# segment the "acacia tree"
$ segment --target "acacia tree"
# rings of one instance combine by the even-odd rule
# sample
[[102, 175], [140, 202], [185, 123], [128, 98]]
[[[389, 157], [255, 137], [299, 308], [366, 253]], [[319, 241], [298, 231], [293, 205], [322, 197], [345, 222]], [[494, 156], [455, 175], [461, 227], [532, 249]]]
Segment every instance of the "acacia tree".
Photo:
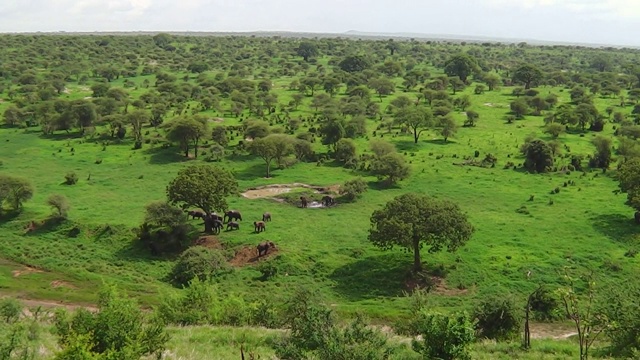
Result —
[[127, 119], [132, 126], [133, 130], [134, 140], [134, 149], [140, 149], [142, 146], [143, 137], [142, 139], [142, 128], [149, 120], [149, 114], [144, 110], [135, 110], [127, 113]]
[[[236, 193], [238, 188], [237, 180], [234, 177], [231, 172], [221, 167], [208, 165], [191, 165], [180, 170], [176, 178], [171, 181], [166, 188], [166, 192], [169, 203], [179, 206], [184, 209], [188, 207], [197, 207], [209, 214], [213, 211], [224, 211], [228, 208], [226, 197]], [[205, 231], [209, 232], [212, 230], [209, 222], [205, 221]]]
[[446, 61], [444, 69], [445, 73], [449, 76], [457, 76], [462, 82], [466, 82], [467, 78], [472, 74], [478, 71], [479, 69], [476, 59], [467, 54], [459, 54], [452, 57]]
[[536, 66], [529, 64], [524, 64], [517, 68], [513, 74], [513, 78], [514, 82], [521, 83], [525, 85], [525, 89], [530, 89], [532, 84], [539, 82], [542, 78], [542, 72]]
[[198, 147], [200, 139], [207, 133], [206, 123], [192, 118], [178, 118], [167, 124], [168, 131], [167, 132], [167, 140], [179, 142], [182, 148], [185, 152], [185, 157], [189, 157], [189, 149], [192, 144], [194, 151], [194, 157], [197, 158], [198, 154]]
[[426, 131], [429, 127], [433, 125], [433, 115], [429, 109], [424, 107], [417, 106], [415, 107], [408, 107], [403, 109], [397, 114], [396, 119], [397, 122], [410, 128], [414, 136], [414, 143], [418, 143], [419, 138], [422, 132]]
[[304, 41], [303, 43], [302, 41], [296, 50], [296, 53], [303, 58], [305, 62], [309, 60], [310, 57], [313, 57], [318, 55], [318, 51], [317, 46], [313, 43], [308, 41]]
[[273, 134], [266, 137], [257, 139], [252, 142], [250, 148], [251, 153], [262, 158], [265, 162], [267, 168], [266, 173], [267, 178], [271, 177], [271, 164], [273, 160], [276, 160], [279, 165], [282, 165], [284, 157], [285, 157], [293, 152], [293, 139], [287, 135], [281, 134]]
[[21, 209], [24, 202], [25, 202], [32, 198], [34, 193], [34, 187], [28, 179], [7, 175], [0, 174], [0, 214], [2, 211], [3, 205], [9, 205], [12, 210], [17, 211]]
[[422, 271], [421, 252], [422, 247], [428, 247], [428, 253], [434, 253], [446, 249], [450, 252], [454, 252], [471, 238], [474, 228], [467, 219], [467, 215], [462, 212], [457, 204], [447, 200], [436, 199], [429, 196], [412, 193], [406, 193], [395, 198], [386, 204], [384, 208], [373, 212], [370, 220], [371, 224], [368, 238], [375, 245], [385, 250], [389, 250], [396, 246], [404, 247], [413, 252], [414, 258], [413, 270], [417, 272]]

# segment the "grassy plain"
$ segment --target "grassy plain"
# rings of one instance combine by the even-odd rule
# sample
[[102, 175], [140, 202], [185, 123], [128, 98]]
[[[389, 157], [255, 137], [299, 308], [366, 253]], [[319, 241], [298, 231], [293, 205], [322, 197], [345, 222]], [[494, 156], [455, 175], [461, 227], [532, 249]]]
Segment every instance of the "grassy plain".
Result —
[[[491, 292], [510, 292], [522, 300], [540, 284], [562, 287], [563, 269], [594, 269], [601, 289], [638, 278], [639, 259], [624, 255], [639, 245], [631, 209], [624, 204], [625, 195], [616, 195], [615, 170], [538, 174], [528, 174], [520, 166], [524, 161], [519, 148], [530, 133], [545, 140], [543, 116], [528, 116], [509, 125], [505, 119], [514, 98], [511, 86], [474, 95], [475, 83], [454, 96], [468, 94], [480, 117], [475, 128], [460, 127], [456, 136], [445, 142], [435, 130], [424, 133], [416, 145], [410, 135], [378, 128], [380, 120], [368, 119], [367, 137], [356, 139], [359, 153], [368, 152], [368, 141], [376, 137], [392, 142], [411, 164], [412, 175], [393, 188], [382, 188], [375, 177], [331, 161], [320, 164], [300, 162], [288, 168], [274, 170], [271, 178], [265, 178], [265, 163], [245, 153], [228, 154], [219, 164], [233, 171], [241, 190], [271, 184], [303, 183], [329, 187], [361, 175], [370, 188], [356, 203], [341, 203], [329, 209], [303, 209], [270, 199], [229, 198], [230, 207], [242, 211], [244, 218], [240, 231], [219, 234], [231, 257], [235, 250], [267, 240], [275, 241], [281, 251], [275, 261], [282, 273], [264, 282], [255, 266], [239, 267], [218, 280], [220, 289], [250, 299], [268, 299], [278, 303], [299, 287], [317, 289], [340, 315], [349, 316], [361, 311], [376, 323], [390, 324], [407, 316], [410, 299], [404, 295], [413, 256], [399, 249], [382, 252], [367, 241], [370, 214], [396, 196], [411, 191], [454, 200], [468, 215], [476, 230], [472, 240], [456, 253], [424, 254], [423, 261], [434, 274], [442, 275], [443, 281], [432, 293], [429, 305], [434, 308], [467, 309], [477, 300]], [[0, 128], [0, 172], [30, 178], [37, 191], [19, 215], [0, 219], [0, 293], [27, 298], [89, 304], [95, 302], [97, 290], [105, 282], [114, 282], [148, 306], [157, 305], [163, 295], [181, 292], [166, 281], [176, 258], [151, 256], [135, 243], [135, 230], [142, 222], [146, 203], [165, 198], [165, 186], [184, 165], [204, 161], [184, 158], [178, 149], [147, 142], [137, 151], [129, 134], [122, 143], [110, 139], [108, 125], [100, 125], [81, 137], [76, 130], [45, 135], [37, 128]], [[260, 329], [172, 328], [169, 358], [196, 359], [215, 354], [221, 359], [237, 357], [238, 343], [248, 344], [264, 357], [271, 354], [270, 344], [276, 333]], [[570, 341], [534, 340], [534, 351], [521, 353], [517, 344], [475, 343], [472, 359], [541, 359], [576, 358], [576, 346]], [[43, 222], [51, 212], [44, 200], [55, 192], [69, 197], [72, 207], [68, 221], [40, 226], [35, 232], [24, 232], [30, 221]], [[574, 154], [593, 154], [592, 138], [598, 134], [613, 136], [613, 124], [607, 123], [603, 133], [570, 131], [558, 138]], [[280, 105], [288, 103], [296, 92], [287, 88], [294, 77], [284, 76], [273, 80]], [[489, 152], [499, 159], [494, 169], [458, 165], [478, 151], [480, 160]], [[608, 106], [629, 115], [632, 107], [620, 107], [618, 98], [594, 97], [594, 103], [603, 114]], [[68, 82], [65, 99], [80, 99], [93, 95], [87, 86]], [[253, 234], [251, 223], [268, 210], [274, 217], [263, 234]], [[142, 85], [146, 79], [153, 85], [156, 75], [128, 78], [138, 86], [129, 90], [133, 100], [147, 91]], [[560, 104], [570, 102], [568, 88], [545, 86], [538, 89], [542, 95], [558, 94]], [[291, 117], [312, 117], [314, 113], [307, 96], [298, 111], [291, 112]], [[208, 110], [203, 114], [225, 118], [221, 125], [239, 125], [242, 119]], [[400, 94], [415, 99], [415, 92], [403, 92], [399, 85], [394, 95], [381, 98], [381, 110]], [[163, 132], [148, 126], [143, 130], [145, 139], [161, 139]], [[76, 172], [81, 180], [74, 186], [63, 185], [65, 173]], [[11, 104], [6, 91], [0, 98], [0, 114]], [[453, 116], [461, 127], [466, 115], [458, 109]], [[569, 158], [556, 156], [556, 166], [569, 165]], [[442, 70], [422, 64], [434, 77], [442, 74]], [[228, 150], [236, 146], [242, 135], [234, 134]], [[314, 150], [326, 153], [326, 147], [315, 141]], [[329, 57], [323, 57], [316, 63], [328, 68]], [[112, 87], [124, 86], [124, 79], [111, 81]], [[190, 74], [173, 70], [178, 79]], [[300, 133], [308, 130], [309, 124], [303, 123]], [[511, 161], [518, 169], [504, 168]], [[193, 220], [194, 227], [203, 228], [198, 220]], [[193, 74], [186, 81], [196, 83]], [[344, 85], [337, 97], [343, 97]]]

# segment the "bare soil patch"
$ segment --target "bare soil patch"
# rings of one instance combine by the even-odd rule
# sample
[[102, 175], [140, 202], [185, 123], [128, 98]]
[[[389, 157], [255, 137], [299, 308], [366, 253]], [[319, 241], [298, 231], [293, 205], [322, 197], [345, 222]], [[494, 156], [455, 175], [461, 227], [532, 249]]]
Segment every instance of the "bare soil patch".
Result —
[[194, 244], [195, 245], [201, 246], [212, 249], [224, 249], [224, 246], [216, 236], [206, 235], [208, 236], [203, 236], [196, 240]]
[[33, 273], [43, 273], [44, 271], [34, 268], [26, 266], [22, 269], [12, 271], [13, 278], [14, 277], [18, 277], [26, 275]]
[[229, 261], [230, 265], [236, 267], [240, 267], [254, 264], [260, 261], [263, 261], [279, 253], [279, 249], [277, 247], [269, 250], [267, 254], [259, 257], [257, 255], [257, 250], [255, 246], [246, 246], [238, 250], [237, 250], [233, 258]]
[[247, 189], [242, 195], [243, 196], [250, 199], [264, 198], [273, 197], [279, 194], [287, 193], [296, 188], [304, 188], [313, 190], [316, 193], [322, 193], [326, 194], [333, 193], [338, 193], [339, 185], [332, 185], [327, 187], [315, 186], [302, 183], [293, 183], [289, 184], [275, 184], [256, 187]]
[[217, 118], [212, 118], [208, 119], [208, 122], [220, 123], [224, 122], [224, 119], [219, 117], [215, 117]]
[[65, 281], [59, 280], [55, 280], [50, 283], [50, 284], [52, 288], [60, 288], [77, 289], [77, 287]]
[[538, 339], [548, 339], [563, 340], [573, 336], [578, 335], [576, 331], [571, 326], [567, 324], [553, 323], [530, 323], [531, 338]]

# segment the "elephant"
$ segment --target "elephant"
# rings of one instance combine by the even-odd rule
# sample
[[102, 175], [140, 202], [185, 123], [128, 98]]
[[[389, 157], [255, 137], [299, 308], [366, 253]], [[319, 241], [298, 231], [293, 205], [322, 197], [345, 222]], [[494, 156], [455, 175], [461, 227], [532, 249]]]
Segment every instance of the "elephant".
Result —
[[257, 221], [253, 223], [254, 225], [254, 230], [257, 234], [258, 233], [266, 230], [265, 222], [263, 221]]
[[214, 219], [213, 221], [212, 228], [215, 234], [219, 234], [223, 227], [223, 222], [217, 219]]
[[269, 241], [268, 242], [264, 242], [257, 245], [258, 255], [258, 257], [265, 255], [267, 255], [269, 249], [271, 248], [275, 249], [275, 245], [273, 242]]
[[302, 208], [306, 208], [308, 205], [308, 199], [306, 197], [302, 196], [300, 198], [301, 202], [301, 206]]
[[220, 222], [224, 222], [223, 216], [221, 216], [217, 214], [214, 212], [215, 213], [211, 213], [210, 215], [213, 220], [219, 220]]
[[224, 213], [223, 221], [226, 217], [227, 221], [236, 220], [242, 220], [242, 217], [240, 212], [236, 210], [229, 210]]
[[333, 197], [328, 195], [326, 195], [322, 197], [322, 202], [323, 206], [328, 207], [335, 204], [335, 201]]
[[271, 221], [271, 214], [269, 212], [265, 212], [264, 214], [263, 212], [262, 220], [263, 222], [270, 221]]
[[226, 230], [229, 231], [230, 229], [233, 230], [239, 230], [239, 223], [238, 223], [234, 221], [231, 221], [227, 223], [227, 225]]
[[192, 220], [198, 218], [205, 219], [206, 214], [204, 212], [197, 210], [186, 210], [185, 212], [190, 216], [192, 217]]

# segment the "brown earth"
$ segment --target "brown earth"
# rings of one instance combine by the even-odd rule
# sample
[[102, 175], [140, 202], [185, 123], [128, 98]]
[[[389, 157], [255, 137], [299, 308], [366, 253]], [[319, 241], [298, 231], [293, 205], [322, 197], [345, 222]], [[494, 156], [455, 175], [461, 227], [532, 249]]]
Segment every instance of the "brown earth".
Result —
[[55, 280], [50, 283], [51, 287], [56, 288], [60, 288], [77, 289], [77, 287], [65, 281], [59, 280]]
[[43, 273], [44, 271], [34, 268], [26, 266], [22, 269], [17, 270], [13, 270], [12, 273], [13, 277], [17, 277], [25, 275], [32, 273]]
[[279, 253], [279, 249], [277, 247], [269, 250], [267, 254], [260, 257], [257, 256], [257, 250], [255, 246], [246, 246], [236, 251], [235, 255], [229, 262], [232, 266], [236, 267], [240, 267], [250, 265], [258, 262], [263, 261]]
[[196, 240], [194, 244], [195, 245], [201, 246], [212, 249], [224, 249], [224, 246], [216, 236], [208, 235], [207, 236], [203, 236]]

